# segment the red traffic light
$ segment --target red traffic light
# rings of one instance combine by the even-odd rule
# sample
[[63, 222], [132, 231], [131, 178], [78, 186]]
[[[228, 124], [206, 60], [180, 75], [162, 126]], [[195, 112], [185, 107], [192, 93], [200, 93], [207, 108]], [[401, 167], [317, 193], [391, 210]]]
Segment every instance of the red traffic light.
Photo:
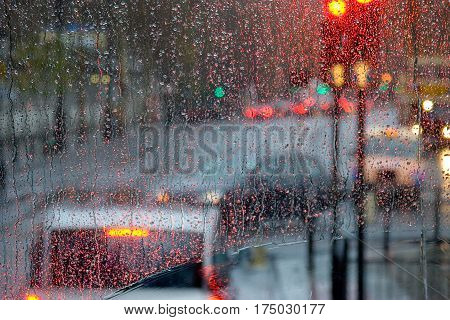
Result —
[[[327, 5], [328, 11], [332, 16], [339, 17], [343, 16], [346, 12], [347, 10], [347, 6], [346, 1], [342, 0], [331, 0], [330, 2], [329, 0]], [[362, 0], [361, 0], [359, 1], [364, 1]]]
[[[340, 17], [346, 15], [347, 11], [347, 8], [348, 0], [327, 0], [327, 10], [330, 15], [336, 17]], [[373, 0], [356, 0], [357, 3], [362, 5], [366, 5], [371, 3], [375, 1]]]

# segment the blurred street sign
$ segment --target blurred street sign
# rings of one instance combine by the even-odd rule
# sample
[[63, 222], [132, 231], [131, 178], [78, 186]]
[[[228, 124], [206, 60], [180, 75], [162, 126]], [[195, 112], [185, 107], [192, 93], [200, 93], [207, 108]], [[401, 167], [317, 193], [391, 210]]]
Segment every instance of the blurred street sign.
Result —
[[426, 85], [420, 85], [419, 88], [419, 93], [422, 95], [432, 96], [436, 96], [447, 95], [449, 91], [449, 89], [448, 85], [438, 84], [430, 84]]

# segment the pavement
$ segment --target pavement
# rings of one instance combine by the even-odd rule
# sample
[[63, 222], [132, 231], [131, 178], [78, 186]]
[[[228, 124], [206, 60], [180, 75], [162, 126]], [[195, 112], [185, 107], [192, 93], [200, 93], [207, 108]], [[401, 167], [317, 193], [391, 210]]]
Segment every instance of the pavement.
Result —
[[[308, 243], [301, 243], [269, 245], [265, 246], [266, 256], [265, 260], [256, 264], [252, 262], [251, 256], [255, 254], [255, 248], [248, 249], [248, 253], [239, 255], [246, 257], [233, 267], [230, 279], [232, 296], [238, 299], [296, 299], [300, 300], [317, 299], [331, 299], [332, 282], [331, 277], [331, 242], [327, 240], [314, 241], [313, 250], [313, 267], [308, 262]], [[365, 291], [367, 299], [425, 299], [425, 285], [427, 289], [427, 299], [448, 299], [450, 286], [449, 271], [449, 257], [450, 248], [447, 244], [426, 243], [427, 255], [426, 263], [427, 275], [425, 281], [422, 271], [419, 246], [416, 241], [396, 241], [391, 244], [389, 253], [383, 252], [382, 241], [372, 238], [365, 251]], [[356, 240], [350, 238], [349, 243], [348, 262], [346, 266], [347, 274], [347, 288], [346, 295], [347, 299], [357, 299], [357, 283]]]

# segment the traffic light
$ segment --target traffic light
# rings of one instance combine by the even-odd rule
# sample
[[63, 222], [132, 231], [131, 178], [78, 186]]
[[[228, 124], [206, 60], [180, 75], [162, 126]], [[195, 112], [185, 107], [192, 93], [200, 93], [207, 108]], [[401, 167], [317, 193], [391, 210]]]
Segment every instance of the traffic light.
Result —
[[318, 95], [324, 95], [328, 94], [331, 90], [330, 86], [322, 83], [317, 85], [316, 91]]
[[321, 42], [322, 46], [321, 55], [322, 66], [321, 77], [324, 82], [337, 87], [343, 86], [346, 81], [345, 76], [352, 73], [352, 71], [356, 73], [356, 85], [361, 88], [369, 86], [368, 80], [364, 65], [359, 64], [363, 60], [369, 65], [375, 68], [378, 62], [378, 56], [380, 40], [379, 35], [381, 11], [382, 7], [379, 1], [373, 0], [323, 0], [324, 8], [324, 18], [322, 24], [322, 35]]
[[332, 81], [335, 87], [339, 88], [343, 86], [345, 82], [345, 66], [342, 64], [336, 64], [332, 66], [330, 72], [331, 70]]
[[[339, 104], [347, 112], [353, 109], [351, 103], [343, 99], [341, 87], [345, 85], [345, 76], [353, 70], [356, 79], [356, 84], [359, 88], [357, 112], [357, 146], [356, 158], [357, 168], [355, 186], [355, 209], [358, 232], [358, 254], [357, 258], [358, 264], [357, 276], [358, 290], [358, 299], [364, 299], [365, 295], [364, 274], [364, 223], [365, 187], [364, 178], [366, 102], [366, 95], [364, 91], [368, 85], [369, 66], [376, 67], [380, 41], [379, 37], [380, 13], [382, 6], [377, 5], [377, 0], [324, 0], [325, 16], [322, 24], [321, 53], [321, 60], [322, 64], [321, 73], [322, 82], [332, 84], [335, 88], [333, 115], [334, 119], [339, 118]], [[333, 170], [333, 185], [340, 185], [336, 166]], [[333, 263], [333, 269], [337, 267]], [[336, 283], [331, 284], [334, 288]], [[336, 158], [339, 153], [335, 153]]]
[[386, 72], [381, 74], [381, 83], [379, 87], [379, 91], [380, 90], [384, 92], [388, 90], [393, 78], [392, 79], [392, 75], [389, 73]]
[[347, 2], [343, 0], [325, 0], [324, 5], [324, 12], [325, 18], [322, 23], [321, 34], [321, 80], [326, 83], [335, 87], [341, 87], [344, 83], [344, 75], [346, 60], [345, 53], [343, 50], [343, 36], [347, 33], [345, 29], [348, 23], [348, 14]]
[[381, 78], [382, 83], [385, 84], [390, 84], [392, 81], [392, 75], [389, 73], [382, 73]]
[[327, 5], [329, 13], [333, 16], [338, 17], [342, 16], [346, 13], [347, 9], [347, 5], [345, 1], [343, 0], [329, 0]]
[[368, 83], [368, 79], [370, 67], [367, 61], [358, 61], [358, 62], [354, 64], [354, 70], [356, 77], [356, 82], [357, 86], [361, 89], [365, 89], [367, 87]]
[[348, 58], [351, 64], [354, 64], [359, 61], [367, 61], [370, 65], [375, 66], [378, 62], [378, 55], [380, 43], [380, 21], [382, 6], [375, 0], [352, 0], [354, 4], [348, 18], [350, 22], [349, 28], [352, 30], [348, 34], [348, 41], [345, 49], [348, 53]]
[[224, 97], [226, 93], [225, 94], [225, 89], [223, 87], [219, 86], [215, 88], [214, 92], [214, 96], [219, 99], [220, 99]]

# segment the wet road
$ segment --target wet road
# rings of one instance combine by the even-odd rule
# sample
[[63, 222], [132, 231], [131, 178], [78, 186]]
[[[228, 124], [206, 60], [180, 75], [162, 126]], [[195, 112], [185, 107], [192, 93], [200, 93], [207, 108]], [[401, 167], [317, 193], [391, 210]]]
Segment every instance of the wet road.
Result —
[[[1, 273], [0, 288], [2, 297], [16, 297], [29, 281], [29, 272], [30, 268], [29, 251], [37, 221], [44, 218], [41, 214], [47, 205], [58, 203], [63, 190], [67, 196], [73, 188], [101, 193], [119, 189], [128, 190], [146, 190], [155, 194], [162, 184], [159, 177], [140, 179], [137, 164], [137, 133], [131, 133], [124, 137], [113, 141], [109, 144], [104, 144], [100, 135], [95, 136], [86, 144], [78, 144], [75, 138], [68, 138], [66, 152], [50, 157], [39, 151], [42, 146], [36, 143], [36, 152], [32, 153], [23, 145], [17, 145], [17, 161], [8, 164], [8, 173], [5, 187], [2, 191], [1, 240], [0, 255]], [[402, 240], [417, 240], [424, 229], [428, 239], [433, 239], [436, 227], [436, 208], [439, 208], [440, 236], [447, 239], [449, 234], [449, 219], [448, 204], [436, 190], [442, 190], [435, 187], [440, 183], [438, 164], [432, 159], [426, 159], [423, 164], [433, 169], [433, 179], [424, 180], [420, 212], [393, 212], [390, 227], [391, 234], [390, 240], [395, 246]], [[317, 270], [318, 275], [330, 271], [327, 240], [331, 232], [331, 211], [319, 212], [315, 238], [318, 244], [317, 259], [326, 271]], [[383, 218], [374, 204], [373, 195], [369, 193], [366, 210], [367, 218], [367, 232], [378, 242], [382, 243], [384, 227]], [[341, 203], [338, 208], [339, 225], [344, 234], [352, 234], [355, 230], [354, 207], [349, 199]], [[317, 284], [317, 297], [325, 297], [329, 284]], [[367, 276], [370, 282], [376, 282], [376, 274], [380, 272], [378, 268], [385, 268], [384, 264], [371, 270]], [[400, 297], [421, 297], [418, 293], [410, 294], [407, 288], [395, 293]], [[190, 185], [181, 177], [171, 179], [172, 186]], [[419, 266], [416, 254], [418, 246], [416, 243], [411, 257], [413, 269]], [[213, 178], [209, 181], [201, 181], [206, 186], [224, 184], [220, 179]], [[441, 269], [448, 271], [448, 264], [436, 266], [438, 278], [442, 276]], [[299, 293], [299, 297], [310, 298], [313, 292], [309, 289]], [[283, 271], [289, 269], [289, 262], [283, 262], [278, 267]], [[268, 240], [282, 242], [291, 241], [288, 237]], [[299, 234], [295, 240], [305, 240], [305, 234]], [[199, 180], [192, 179], [191, 185], [199, 186]], [[306, 252], [299, 248], [298, 255], [305, 257]], [[430, 247], [430, 256], [440, 251]], [[447, 261], [440, 252], [437, 259]], [[383, 296], [376, 293], [372, 293], [374, 298]], [[309, 275], [299, 281], [307, 282]], [[439, 195], [442, 201], [435, 201]], [[292, 254], [286, 253], [287, 260]], [[432, 265], [428, 270], [435, 270]]]

